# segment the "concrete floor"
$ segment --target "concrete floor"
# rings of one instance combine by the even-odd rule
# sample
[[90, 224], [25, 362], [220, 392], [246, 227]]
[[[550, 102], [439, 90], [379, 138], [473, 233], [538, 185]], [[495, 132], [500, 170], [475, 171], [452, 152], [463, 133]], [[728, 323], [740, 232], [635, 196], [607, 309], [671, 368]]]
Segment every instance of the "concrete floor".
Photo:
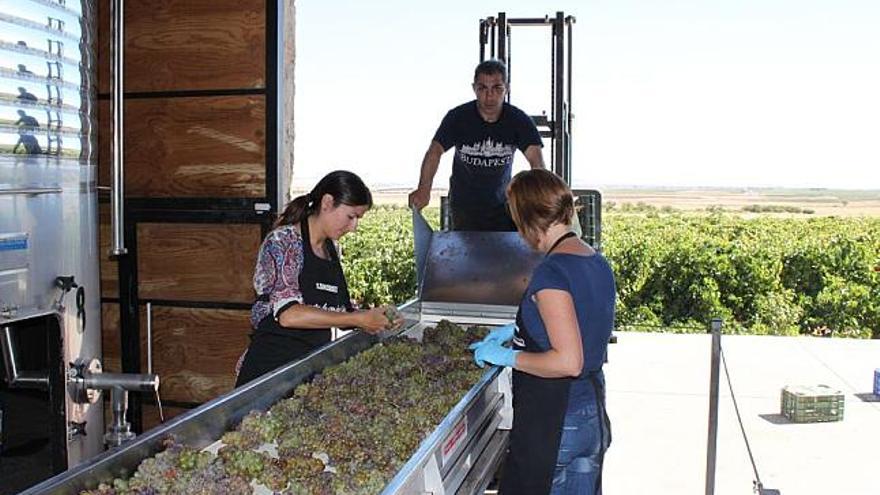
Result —
[[[785, 337], [723, 336], [722, 344], [739, 406], [763, 486], [779, 490], [784, 495], [843, 495], [880, 494], [880, 400], [872, 394], [873, 370], [880, 367], [880, 341]], [[618, 343], [610, 345], [606, 371], [609, 413], [613, 424], [613, 442], [605, 461], [604, 487], [607, 494], [704, 494], [705, 488], [710, 350], [711, 336], [619, 332]], [[722, 367], [721, 374], [715, 495], [746, 495], [752, 493], [754, 477]], [[839, 422], [802, 424], [791, 423], [780, 414], [780, 389], [786, 385], [812, 385], [825, 384], [845, 394], [844, 420]]]

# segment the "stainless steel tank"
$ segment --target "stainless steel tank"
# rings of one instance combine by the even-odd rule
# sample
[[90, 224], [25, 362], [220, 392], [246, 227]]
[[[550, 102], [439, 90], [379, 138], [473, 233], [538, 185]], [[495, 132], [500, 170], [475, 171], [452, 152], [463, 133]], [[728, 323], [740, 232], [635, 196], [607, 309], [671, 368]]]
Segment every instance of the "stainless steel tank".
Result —
[[[94, 44], [96, 15], [94, 0], [0, 0], [0, 337], [3, 352], [5, 391], [14, 396], [18, 389], [45, 389], [51, 416], [59, 426], [50, 429], [50, 443], [65, 469], [78, 464], [102, 451], [103, 415], [101, 403], [75, 401], [66, 384], [69, 362], [88, 362], [101, 356], [97, 190], [96, 79]], [[48, 355], [47, 370], [28, 368], [26, 355]], [[31, 339], [29, 334], [47, 328], [49, 340]], [[58, 345], [57, 353], [30, 349], [34, 345]], [[13, 420], [5, 413], [4, 423]]]

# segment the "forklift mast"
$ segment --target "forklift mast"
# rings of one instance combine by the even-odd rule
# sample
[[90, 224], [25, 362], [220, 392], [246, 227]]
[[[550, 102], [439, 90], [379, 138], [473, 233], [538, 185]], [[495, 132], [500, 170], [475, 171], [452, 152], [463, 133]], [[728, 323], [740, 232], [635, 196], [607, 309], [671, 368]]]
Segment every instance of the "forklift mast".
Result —
[[[505, 12], [498, 13], [497, 17], [489, 17], [479, 20], [479, 61], [483, 63], [488, 58], [498, 59], [507, 65], [509, 82], [513, 79], [514, 69], [511, 47], [512, 28], [520, 26], [542, 26], [551, 28], [550, 59], [551, 92], [550, 99], [550, 115], [530, 115], [537, 127], [542, 138], [550, 139], [550, 168], [568, 184], [572, 184], [572, 99], [572, 27], [576, 20], [560, 11], [553, 16], [548, 15], [541, 18], [508, 18]], [[596, 249], [601, 249], [601, 193], [596, 189], [574, 189], [581, 237]], [[507, 95], [508, 103], [512, 95], [509, 91]]]
[[480, 62], [486, 60], [488, 44], [490, 58], [498, 59], [507, 65], [509, 81], [513, 79], [514, 69], [511, 47], [512, 28], [518, 26], [543, 26], [551, 28], [550, 61], [551, 86], [550, 111], [549, 119], [546, 114], [531, 116], [539, 130], [541, 137], [550, 139], [551, 169], [568, 183], [571, 184], [571, 133], [573, 116], [571, 110], [572, 90], [572, 26], [576, 19], [572, 16], [565, 16], [563, 12], [557, 12], [554, 17], [546, 16], [542, 18], [508, 18], [505, 12], [500, 12], [497, 17], [489, 17], [480, 20]]

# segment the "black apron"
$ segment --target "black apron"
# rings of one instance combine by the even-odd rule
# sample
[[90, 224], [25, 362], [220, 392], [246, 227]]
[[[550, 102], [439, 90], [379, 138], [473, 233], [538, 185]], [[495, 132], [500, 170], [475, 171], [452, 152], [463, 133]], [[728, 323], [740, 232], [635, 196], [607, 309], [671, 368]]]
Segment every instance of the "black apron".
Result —
[[[503, 495], [540, 495], [550, 493], [568, 404], [570, 387], [575, 378], [543, 378], [513, 369], [512, 376], [514, 417], [510, 438], [509, 449], [505, 458], [499, 493]], [[595, 395], [600, 416], [600, 442], [603, 458], [605, 449], [610, 442], [610, 426], [604, 405], [604, 389], [596, 376], [596, 372], [586, 372], [595, 390]], [[517, 328], [513, 346], [515, 350], [530, 352], [544, 352], [530, 336], [522, 317], [521, 304], [516, 317]], [[575, 234], [569, 233], [559, 238], [548, 251], [548, 256], [562, 240]], [[601, 493], [601, 477], [600, 473], [596, 493]]]
[[517, 229], [508, 210], [507, 204], [500, 205], [496, 207], [482, 209], [477, 211], [458, 208], [450, 201], [450, 210], [451, 230], [456, 231], [516, 231]]
[[[514, 416], [508, 452], [504, 464], [499, 494], [506, 495], [541, 495], [549, 492], [556, 464], [572, 378], [544, 378], [513, 369], [512, 375]], [[525, 328], [520, 309], [516, 318], [517, 327], [514, 349], [529, 352], [543, 352], [531, 338]], [[515, 342], [520, 339], [525, 345], [519, 345]]]
[[[331, 329], [299, 329], [282, 327], [275, 318], [274, 311], [262, 319], [251, 336], [251, 341], [236, 382], [237, 387], [281, 366], [306, 355], [329, 342], [331, 337]], [[330, 258], [325, 260], [315, 255], [311, 246], [307, 219], [301, 222], [303, 246], [303, 265], [298, 280], [304, 304], [335, 310], [342, 308], [347, 311], [351, 309], [349, 293], [336, 250], [331, 240], [327, 239], [324, 247]], [[268, 301], [268, 294], [258, 296], [258, 300]]]

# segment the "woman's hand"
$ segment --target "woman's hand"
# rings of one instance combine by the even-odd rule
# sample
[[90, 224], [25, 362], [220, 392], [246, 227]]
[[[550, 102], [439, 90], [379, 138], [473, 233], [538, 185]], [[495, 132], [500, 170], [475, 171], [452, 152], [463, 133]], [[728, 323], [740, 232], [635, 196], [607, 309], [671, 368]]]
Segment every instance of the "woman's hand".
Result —
[[391, 306], [382, 306], [367, 310], [363, 310], [359, 312], [359, 322], [358, 327], [370, 334], [376, 334], [386, 330], [395, 329], [399, 328], [404, 322], [403, 318]]
[[513, 339], [515, 335], [516, 327], [516, 323], [509, 323], [492, 329], [488, 335], [481, 342], [495, 342], [499, 344], [505, 344]]
[[480, 368], [484, 367], [486, 363], [505, 367], [514, 367], [516, 363], [516, 357], [519, 352], [503, 346], [497, 341], [488, 340], [471, 344], [468, 348], [474, 351], [474, 361]]

